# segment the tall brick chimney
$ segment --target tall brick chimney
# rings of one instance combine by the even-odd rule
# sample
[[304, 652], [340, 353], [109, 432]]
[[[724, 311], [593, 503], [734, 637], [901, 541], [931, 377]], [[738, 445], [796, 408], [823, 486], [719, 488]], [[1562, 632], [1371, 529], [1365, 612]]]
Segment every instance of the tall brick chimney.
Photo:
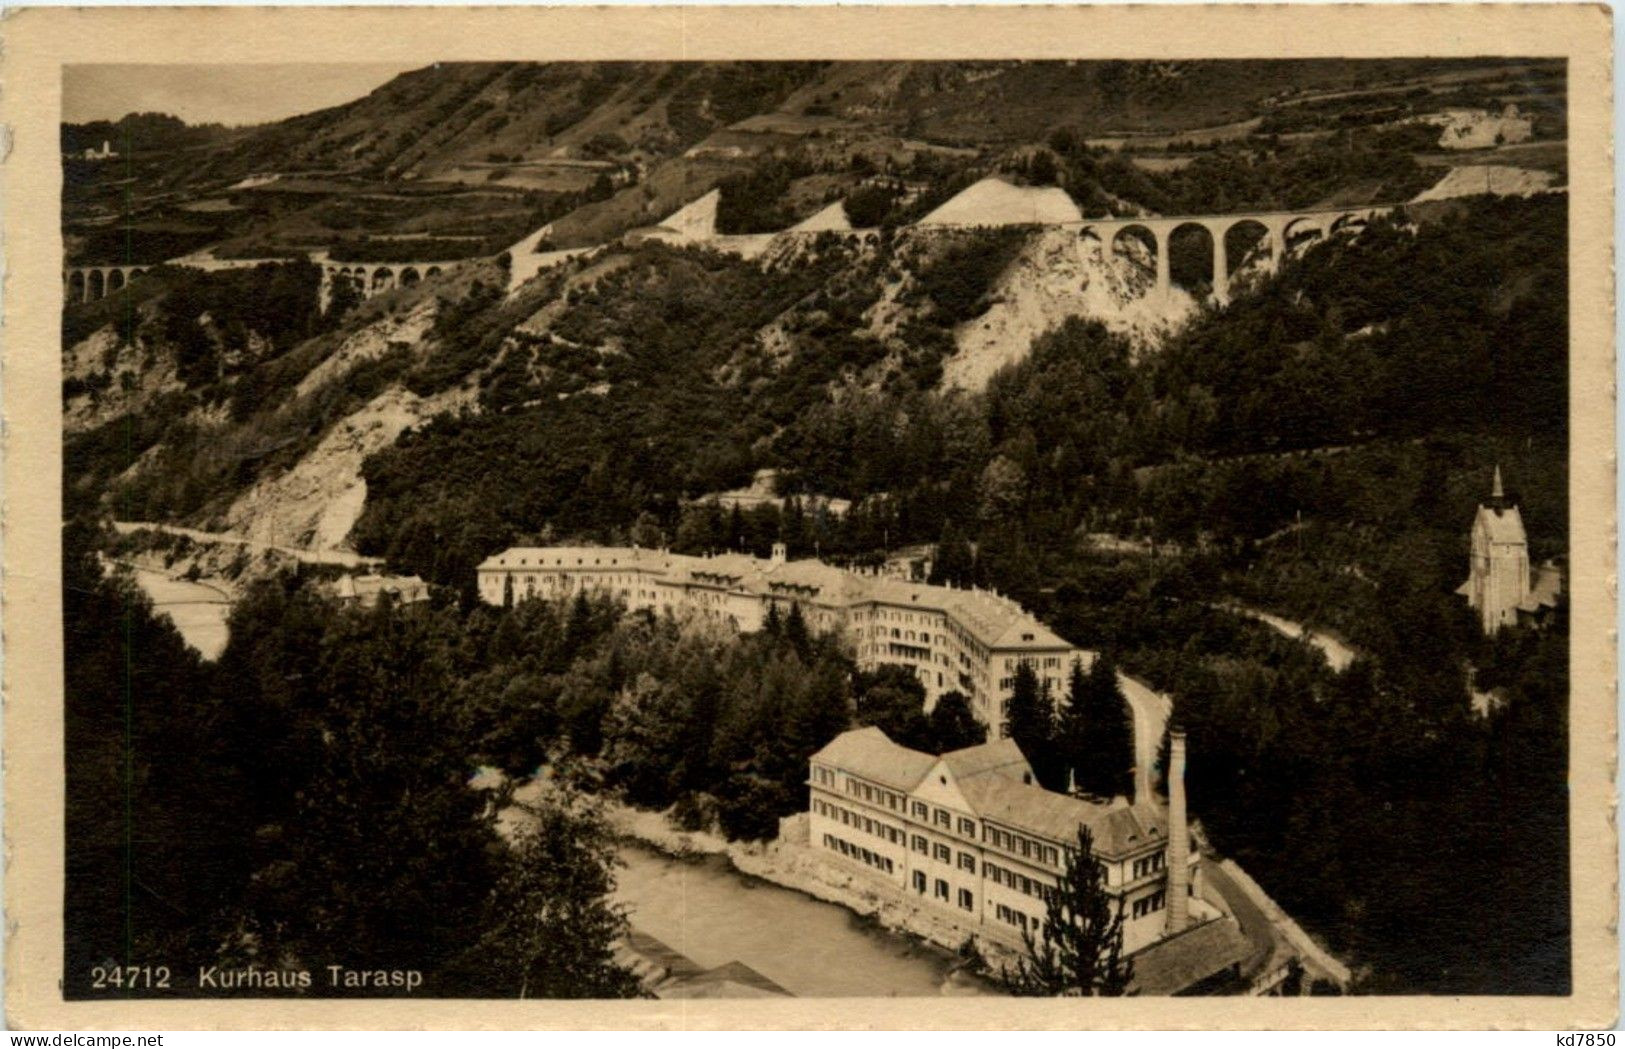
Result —
[[1188, 886], [1188, 861], [1189, 847], [1186, 810], [1185, 780], [1186, 762], [1186, 737], [1182, 729], [1176, 728], [1170, 731], [1168, 784], [1169, 788], [1168, 827], [1168, 873], [1166, 881], [1167, 903], [1166, 934], [1171, 935], [1184, 930], [1189, 925]]

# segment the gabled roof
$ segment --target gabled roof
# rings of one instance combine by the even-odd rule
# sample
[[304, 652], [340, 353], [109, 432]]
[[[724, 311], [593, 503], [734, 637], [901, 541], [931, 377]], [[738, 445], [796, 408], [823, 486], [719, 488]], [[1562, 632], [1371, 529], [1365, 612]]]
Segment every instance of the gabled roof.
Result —
[[1174, 936], [1159, 940], [1130, 956], [1133, 964], [1129, 988], [1131, 994], [1154, 996], [1174, 995], [1186, 990], [1230, 966], [1240, 964], [1251, 955], [1252, 946], [1233, 918], [1223, 917], [1192, 927]]
[[1060, 647], [1070, 647], [1070, 645], [1036, 619], [1031, 617], [1023, 617], [1023, 621], [1011, 622], [989, 647], [1001, 649], [1018, 649], [1023, 648], [1046, 649]]
[[837, 767], [860, 777], [904, 791], [912, 791], [936, 763], [936, 757], [896, 744], [876, 725], [844, 732], [811, 756], [811, 760]]
[[1033, 774], [1031, 766], [1013, 739], [1008, 738], [946, 753], [941, 758], [957, 781], [962, 784], [978, 776], [989, 774], [997, 774], [1019, 783], [1031, 781]]
[[1149, 804], [1106, 806], [999, 776], [980, 776], [960, 784], [961, 792], [981, 817], [1063, 844], [1075, 841], [1080, 824], [1090, 827], [1096, 856], [1112, 859], [1133, 852], [1166, 837], [1166, 820], [1159, 811]]
[[1104, 817], [1092, 827], [1097, 852], [1103, 855], [1119, 855], [1136, 851], [1149, 843], [1166, 841], [1167, 835], [1167, 821], [1165, 812], [1158, 807], [1141, 803], [1131, 805], [1119, 804], [1109, 809]]

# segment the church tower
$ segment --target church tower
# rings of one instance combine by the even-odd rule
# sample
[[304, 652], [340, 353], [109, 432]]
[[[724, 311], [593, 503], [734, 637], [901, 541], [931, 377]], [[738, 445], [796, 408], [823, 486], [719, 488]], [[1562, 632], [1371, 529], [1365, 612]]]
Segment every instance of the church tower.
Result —
[[1517, 624], [1519, 607], [1530, 597], [1530, 570], [1525, 529], [1518, 508], [1508, 503], [1504, 493], [1500, 469], [1496, 466], [1491, 497], [1478, 508], [1471, 535], [1470, 574], [1468, 580], [1458, 591], [1466, 596], [1470, 606], [1478, 612], [1484, 634], [1493, 634], [1503, 627]]

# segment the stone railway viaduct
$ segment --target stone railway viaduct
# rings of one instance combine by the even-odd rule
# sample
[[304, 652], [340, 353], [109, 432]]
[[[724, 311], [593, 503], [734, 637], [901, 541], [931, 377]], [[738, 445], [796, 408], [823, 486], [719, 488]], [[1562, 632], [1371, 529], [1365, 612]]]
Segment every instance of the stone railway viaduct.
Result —
[[[335, 282], [341, 278], [353, 280], [363, 297], [371, 297], [399, 287], [410, 287], [425, 279], [440, 275], [445, 269], [457, 264], [453, 261], [357, 262], [337, 262], [320, 253], [308, 258], [322, 268], [321, 298], [324, 303], [328, 300]], [[121, 289], [160, 264], [143, 266], [91, 265], [64, 268], [63, 275], [65, 301], [69, 303], [93, 302]], [[202, 256], [188, 256], [167, 261], [160, 265], [211, 271], [252, 268], [265, 264], [289, 262], [288, 258], [219, 259]]]
[[[1232, 271], [1228, 241], [1231, 234], [1245, 230], [1257, 235], [1243, 250], [1260, 243], [1267, 247], [1269, 272], [1275, 272], [1290, 249], [1309, 239], [1323, 238], [1346, 229], [1360, 228], [1375, 218], [1395, 211], [1397, 204], [1364, 207], [1190, 216], [1112, 218], [1045, 224], [1046, 228], [1074, 230], [1082, 240], [1093, 240], [1102, 254], [1121, 251], [1123, 238], [1134, 237], [1155, 257], [1155, 294], [1167, 296], [1172, 286], [1170, 247], [1173, 237], [1185, 229], [1205, 230], [1212, 250], [1212, 297], [1221, 305], [1229, 302]], [[364, 298], [416, 284], [457, 264], [451, 261], [347, 262], [331, 260], [324, 251], [309, 257], [322, 268], [322, 302], [326, 302], [337, 279], [353, 279]], [[89, 265], [64, 269], [63, 276], [66, 302], [92, 302], [120, 289], [152, 268], [143, 266]], [[288, 259], [216, 259], [205, 256], [186, 256], [165, 264], [208, 270], [247, 268]], [[787, 232], [779, 235], [814, 237], [831, 233], [849, 236], [870, 234], [873, 230]], [[941, 225], [926, 228], [959, 229], [988, 228], [995, 225], [1024, 225], [1018, 222], [971, 225]]]
[[1274, 273], [1290, 249], [1307, 240], [1324, 238], [1344, 230], [1361, 228], [1373, 219], [1395, 211], [1397, 204], [1354, 208], [1245, 213], [1199, 216], [1137, 217], [1085, 220], [1050, 226], [1076, 231], [1083, 240], [1093, 240], [1103, 255], [1121, 250], [1123, 237], [1132, 236], [1141, 240], [1154, 256], [1156, 269], [1155, 294], [1166, 295], [1172, 288], [1170, 244], [1175, 234], [1186, 229], [1205, 230], [1212, 250], [1212, 296], [1220, 305], [1229, 303], [1232, 272], [1227, 241], [1231, 233], [1245, 231], [1259, 235], [1257, 242], [1268, 248], [1268, 270]]

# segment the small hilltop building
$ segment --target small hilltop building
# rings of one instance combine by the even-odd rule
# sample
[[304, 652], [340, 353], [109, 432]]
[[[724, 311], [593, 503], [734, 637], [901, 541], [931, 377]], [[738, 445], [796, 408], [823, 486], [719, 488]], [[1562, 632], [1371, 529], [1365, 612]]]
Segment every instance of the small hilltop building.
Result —
[[1472, 529], [1469, 577], [1457, 591], [1479, 615], [1483, 633], [1491, 636], [1503, 628], [1540, 617], [1555, 607], [1561, 590], [1561, 570], [1554, 564], [1546, 564], [1531, 573], [1526, 532], [1519, 508], [1506, 497], [1500, 470], [1496, 466], [1491, 497], [1479, 506]]

